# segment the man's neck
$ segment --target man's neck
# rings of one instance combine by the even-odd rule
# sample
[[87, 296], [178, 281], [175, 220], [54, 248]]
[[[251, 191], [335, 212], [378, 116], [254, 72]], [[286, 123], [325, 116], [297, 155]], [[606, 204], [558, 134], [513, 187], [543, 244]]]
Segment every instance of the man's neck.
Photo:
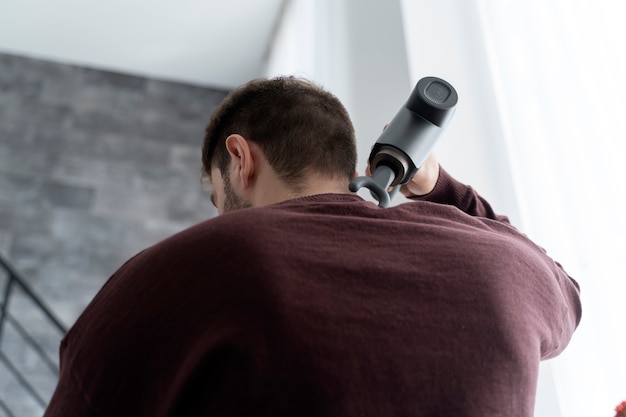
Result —
[[304, 186], [298, 187], [292, 187], [277, 178], [270, 181], [265, 181], [262, 187], [258, 183], [257, 191], [254, 196], [253, 205], [258, 206], [273, 204], [292, 199], [330, 193], [343, 194], [352, 194], [348, 188], [348, 181], [345, 179], [329, 178], [317, 176], [309, 176]]

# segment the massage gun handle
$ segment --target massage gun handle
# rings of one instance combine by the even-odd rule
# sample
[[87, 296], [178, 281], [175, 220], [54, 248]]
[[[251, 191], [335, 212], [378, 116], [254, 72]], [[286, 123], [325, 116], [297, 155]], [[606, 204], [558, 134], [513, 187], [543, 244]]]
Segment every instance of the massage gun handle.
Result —
[[369, 163], [372, 176], [355, 178], [350, 184], [350, 190], [354, 192], [364, 186], [368, 188], [379, 201], [379, 206], [384, 207], [389, 205], [391, 197], [386, 190], [391, 186], [395, 195], [400, 186], [410, 181], [429, 155], [443, 129], [453, 115], [458, 98], [455, 89], [445, 81], [435, 77], [425, 77], [418, 82], [406, 103], [395, 116], [376, 142], [370, 154]]

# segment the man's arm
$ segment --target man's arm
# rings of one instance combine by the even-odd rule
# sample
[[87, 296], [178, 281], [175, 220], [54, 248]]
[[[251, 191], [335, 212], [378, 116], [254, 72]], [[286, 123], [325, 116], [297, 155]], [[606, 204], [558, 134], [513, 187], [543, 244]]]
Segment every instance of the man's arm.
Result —
[[[487, 218], [510, 225], [508, 218], [495, 213], [490, 204], [471, 187], [459, 182], [443, 169], [431, 155], [420, 169], [411, 182], [402, 187], [401, 191], [408, 199], [426, 201], [454, 206], [472, 216]], [[550, 317], [557, 325], [558, 331], [554, 332], [555, 338], [551, 343], [542, 345], [542, 360], [554, 356], [564, 349], [581, 318], [580, 288], [577, 282], [567, 274], [561, 265], [548, 256], [544, 249], [538, 246], [524, 237], [524, 239], [534, 247], [540, 257], [536, 258], [546, 264], [552, 272], [550, 281], [555, 283], [558, 288], [555, 292], [555, 299], [552, 306], [563, 305], [568, 313], [563, 317]]]
[[419, 200], [455, 206], [469, 215], [487, 218], [510, 224], [508, 217], [496, 214], [489, 203], [475, 191], [472, 187], [461, 183], [456, 180], [440, 166], [432, 154], [431, 154], [410, 182], [403, 186], [400, 191], [409, 199]]

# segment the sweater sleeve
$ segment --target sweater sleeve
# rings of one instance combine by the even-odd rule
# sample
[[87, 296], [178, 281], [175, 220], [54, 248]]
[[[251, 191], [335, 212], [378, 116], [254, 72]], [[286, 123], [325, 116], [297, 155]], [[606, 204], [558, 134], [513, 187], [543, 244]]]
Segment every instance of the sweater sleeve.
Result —
[[482, 197], [470, 186], [463, 184], [455, 179], [445, 170], [440, 165], [439, 176], [437, 182], [433, 190], [428, 194], [421, 196], [410, 197], [411, 200], [419, 200], [455, 206], [467, 214], [478, 217], [483, 217], [510, 224], [508, 217], [496, 214], [489, 203]]
[[[570, 277], [560, 264], [549, 257], [545, 250], [524, 236], [524, 240], [530, 243], [542, 261], [541, 263], [549, 268], [550, 272], [547, 277], [552, 278], [545, 281], [552, 283], [551, 290], [545, 289], [543, 294], [553, 294], [553, 298], [550, 303], [551, 309], [544, 306], [538, 306], [536, 311], [546, 311], [544, 323], [547, 327], [554, 326], [553, 330], [545, 333], [552, 335], [542, 342], [542, 360], [555, 356], [563, 350], [580, 321], [582, 313], [579, 283]], [[440, 166], [440, 174], [434, 189], [427, 195], [412, 197], [411, 200], [419, 200], [454, 206], [472, 216], [487, 218], [510, 225], [508, 217], [496, 214], [489, 203], [470, 186], [461, 183], [454, 178]], [[556, 306], [562, 306], [563, 314], [554, 313]]]

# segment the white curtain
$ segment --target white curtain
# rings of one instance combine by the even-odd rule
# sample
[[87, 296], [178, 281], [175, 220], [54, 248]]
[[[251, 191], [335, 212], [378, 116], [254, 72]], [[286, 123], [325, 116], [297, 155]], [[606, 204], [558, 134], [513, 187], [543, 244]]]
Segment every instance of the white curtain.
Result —
[[626, 398], [626, 218], [626, 194], [624, 187], [626, 171], [626, 3], [622, 0], [527, 0], [521, 1], [477, 0], [476, 4], [501, 123], [508, 150], [508, 157], [524, 231], [549, 251], [582, 286], [583, 320], [568, 349], [558, 358], [550, 362], [561, 415], [569, 417], [613, 416], [615, 407]]

